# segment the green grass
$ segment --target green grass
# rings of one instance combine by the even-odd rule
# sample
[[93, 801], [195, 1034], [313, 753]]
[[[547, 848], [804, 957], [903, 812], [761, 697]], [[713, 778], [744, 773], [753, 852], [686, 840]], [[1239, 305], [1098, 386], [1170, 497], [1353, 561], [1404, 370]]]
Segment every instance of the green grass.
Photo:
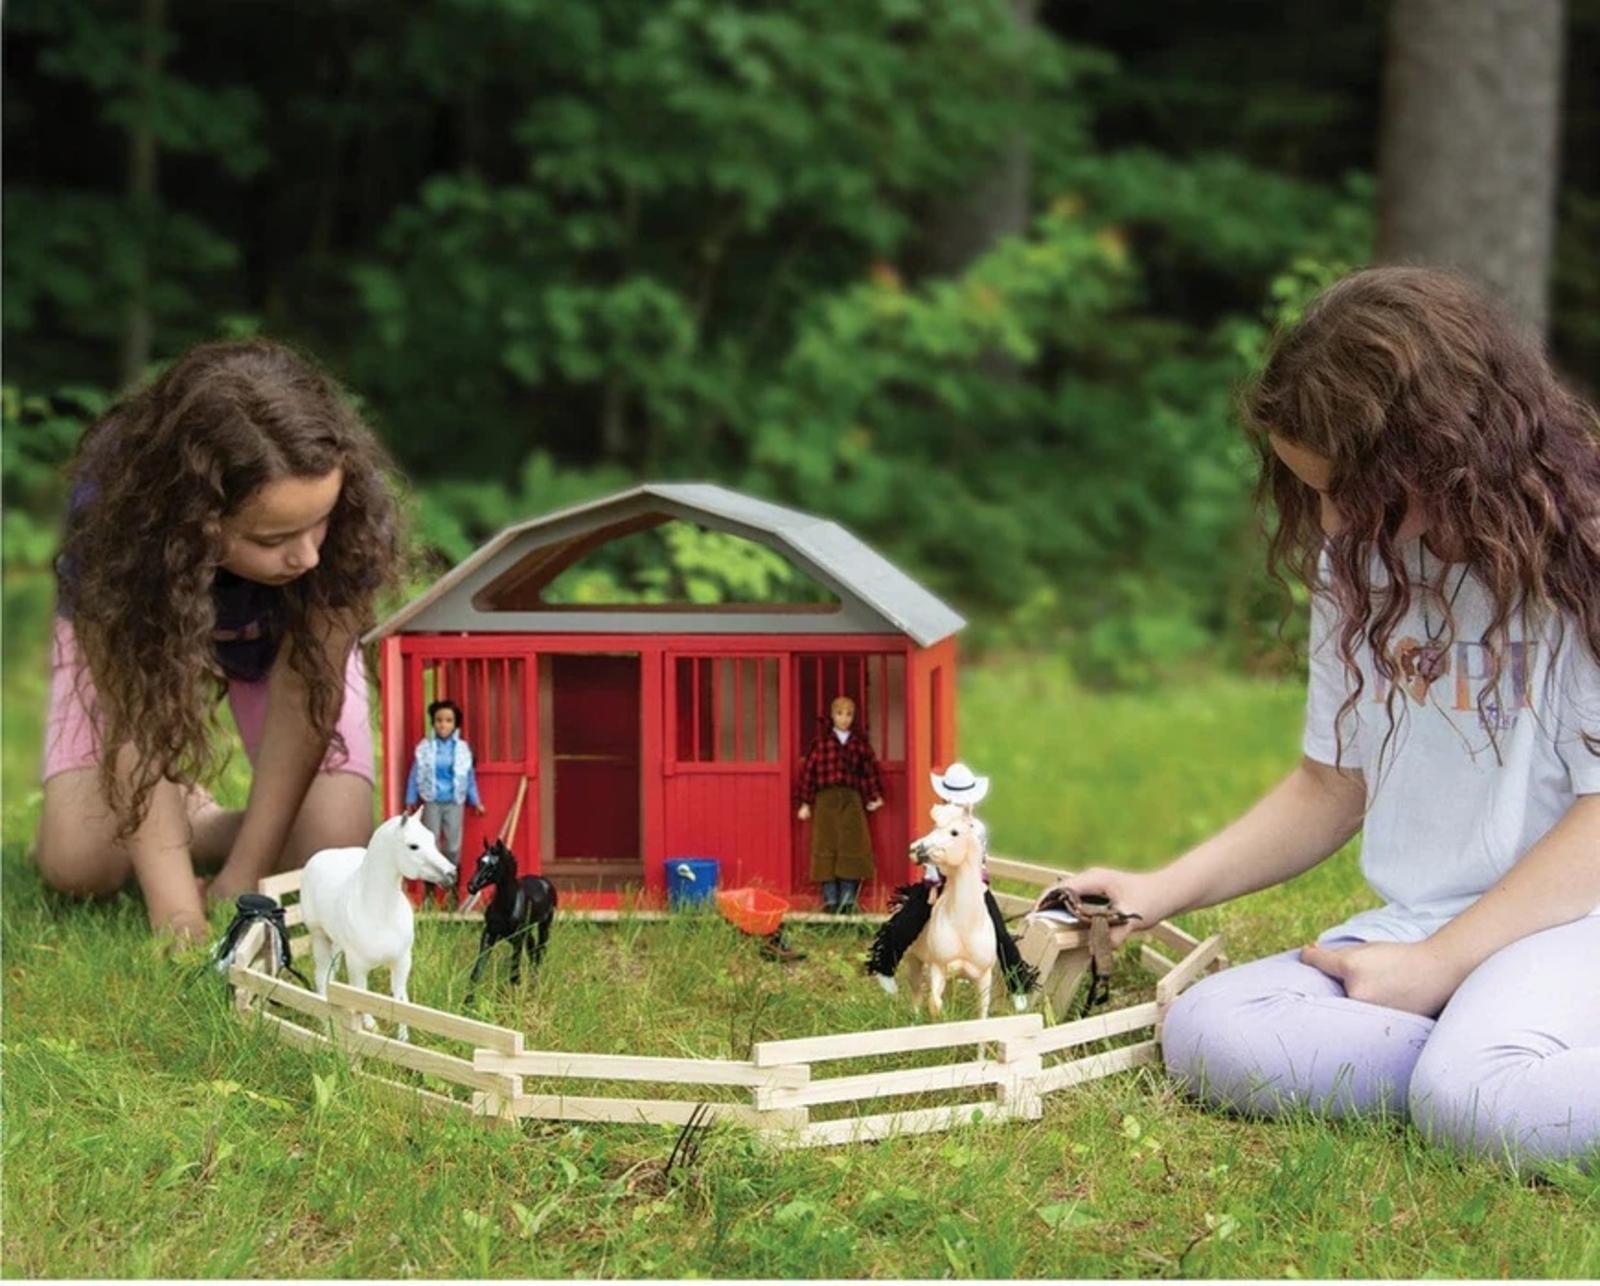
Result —
[[[232, 1015], [214, 974], [190, 982], [194, 957], [173, 961], [151, 942], [136, 901], [71, 906], [47, 896], [24, 856], [39, 801], [34, 787], [43, 689], [39, 591], [25, 584], [6, 589], [3, 857], [4, 1079], [3, 1270], [10, 1276], [1039, 1276], [1594, 1277], [1600, 1270], [1600, 1181], [1564, 1171], [1536, 1185], [1426, 1147], [1399, 1121], [1332, 1125], [1307, 1117], [1263, 1124], [1210, 1114], [1179, 1100], [1159, 1072], [1145, 1068], [1051, 1096], [1043, 1119], [808, 1153], [767, 1154], [737, 1130], [714, 1133], [692, 1171], [663, 1177], [672, 1130], [532, 1123], [513, 1133], [421, 1114], [351, 1077], [338, 1056], [290, 1050]], [[962, 754], [995, 782], [985, 810], [996, 850], [1075, 867], [1100, 862], [1153, 866], [1230, 818], [1294, 760], [1300, 693], [1224, 677], [1138, 697], [1083, 694], [1051, 663], [1033, 658], [968, 671], [961, 696]], [[831, 926], [794, 932], [811, 958], [789, 969], [764, 963], [719, 919], [691, 916], [664, 925], [559, 926], [541, 979], [523, 988], [484, 987], [483, 1014], [521, 1027], [534, 1043], [600, 1051], [743, 1056], [752, 1040], [906, 1021], [910, 1015], [857, 973], [862, 935]], [[1224, 931], [1235, 960], [1292, 945], [1371, 901], [1349, 851], [1288, 886], [1182, 920], [1194, 932]], [[418, 999], [458, 1003], [473, 948], [470, 926], [426, 926], [412, 989]], [[1149, 980], [1123, 955], [1119, 1002], [1147, 993]]]

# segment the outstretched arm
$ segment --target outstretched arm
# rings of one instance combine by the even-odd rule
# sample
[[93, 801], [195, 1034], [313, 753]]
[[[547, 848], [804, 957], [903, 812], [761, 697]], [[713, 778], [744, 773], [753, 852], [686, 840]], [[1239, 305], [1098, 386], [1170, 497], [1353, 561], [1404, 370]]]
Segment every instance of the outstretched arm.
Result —
[[[1107, 894], [1120, 910], [1137, 913], [1146, 925], [1189, 909], [1213, 905], [1284, 882], [1327, 859], [1360, 829], [1364, 817], [1365, 791], [1363, 776], [1308, 757], [1234, 823], [1154, 873], [1092, 868], [1061, 882], [1076, 893]], [[1113, 930], [1113, 940], [1119, 942], [1134, 930], [1132, 925]]]
[[1294, 770], [1234, 823], [1173, 862], [1161, 872], [1175, 903], [1164, 915], [1216, 904], [1287, 881], [1336, 853], [1362, 826], [1366, 801], [1364, 779], [1359, 771], [1343, 770], [1305, 756]]

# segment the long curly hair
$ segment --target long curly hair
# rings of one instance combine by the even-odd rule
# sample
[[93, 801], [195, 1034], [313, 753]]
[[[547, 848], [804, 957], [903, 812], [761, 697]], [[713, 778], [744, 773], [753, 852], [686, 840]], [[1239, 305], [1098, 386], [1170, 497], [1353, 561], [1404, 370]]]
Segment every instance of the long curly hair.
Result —
[[375, 598], [399, 580], [401, 537], [395, 473], [387, 455], [334, 380], [309, 359], [278, 343], [259, 340], [200, 344], [186, 351], [155, 382], [119, 400], [83, 433], [72, 466], [74, 497], [58, 561], [68, 615], [95, 691], [87, 695], [101, 740], [100, 782], [124, 838], [139, 828], [158, 782], [203, 780], [218, 771], [226, 757], [216, 715], [228, 682], [215, 652], [216, 612], [212, 589], [224, 552], [223, 523], [264, 485], [285, 478], [319, 478], [341, 468], [344, 478], [315, 569], [279, 589], [278, 638], [305, 687], [308, 723], [345, 753], [337, 728], [345, 679], [317, 636], [336, 618], [364, 630], [373, 623]]
[[[1389, 688], [1387, 744], [1394, 734], [1399, 665], [1389, 644], [1417, 594], [1445, 622], [1444, 646], [1454, 642], [1456, 625], [1445, 597], [1446, 565], [1429, 578], [1406, 567], [1397, 535], [1411, 505], [1423, 506], [1443, 544], [1468, 564], [1489, 595], [1493, 614], [1484, 638], [1491, 662], [1477, 700], [1480, 711], [1493, 696], [1509, 645], [1509, 622], [1554, 618], [1558, 648], [1570, 621], [1600, 659], [1600, 416], [1559, 381], [1535, 340], [1476, 285], [1451, 271], [1383, 266], [1356, 272], [1320, 293], [1294, 325], [1276, 337], [1263, 368], [1245, 390], [1242, 418], [1261, 456], [1257, 502], [1276, 511], [1267, 567], [1281, 583], [1286, 569], [1314, 592], [1330, 594], [1341, 623], [1336, 644], [1351, 687], [1336, 727], [1361, 699], [1363, 680], [1355, 656], [1365, 642]], [[1322, 456], [1331, 465], [1328, 495], [1346, 524], [1331, 538], [1320, 527], [1318, 499], [1274, 453], [1269, 433]], [[1600, 743], [1585, 732], [1585, 745], [1600, 755]], [[1324, 555], [1329, 565], [1325, 585], [1318, 566]]]

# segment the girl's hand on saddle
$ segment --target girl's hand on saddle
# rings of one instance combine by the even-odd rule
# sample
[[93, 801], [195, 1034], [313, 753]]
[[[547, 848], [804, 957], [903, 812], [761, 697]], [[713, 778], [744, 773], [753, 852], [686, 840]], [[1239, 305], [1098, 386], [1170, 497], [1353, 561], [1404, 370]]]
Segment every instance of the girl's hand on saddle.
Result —
[[1136, 920], [1112, 927], [1110, 933], [1112, 944], [1119, 947], [1134, 931], [1165, 918], [1179, 908], [1168, 906], [1160, 893], [1161, 880], [1157, 874], [1130, 872], [1106, 868], [1090, 868], [1058, 883], [1055, 887], [1071, 891], [1075, 896], [1098, 895], [1109, 898], [1113, 910], [1140, 917]]
[[1413, 943], [1375, 942], [1337, 948], [1312, 945], [1302, 948], [1300, 961], [1341, 982], [1348, 998], [1431, 1017], [1436, 1016], [1462, 981], [1457, 969], [1427, 941]]

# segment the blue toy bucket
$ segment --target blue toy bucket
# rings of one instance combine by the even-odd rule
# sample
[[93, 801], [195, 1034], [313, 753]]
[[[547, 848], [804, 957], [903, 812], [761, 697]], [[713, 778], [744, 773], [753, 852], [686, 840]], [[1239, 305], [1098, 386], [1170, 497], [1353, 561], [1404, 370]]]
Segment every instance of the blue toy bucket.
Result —
[[719, 862], [714, 859], [683, 857], [667, 858], [665, 864], [669, 906], [680, 907], [711, 902], [718, 885]]

